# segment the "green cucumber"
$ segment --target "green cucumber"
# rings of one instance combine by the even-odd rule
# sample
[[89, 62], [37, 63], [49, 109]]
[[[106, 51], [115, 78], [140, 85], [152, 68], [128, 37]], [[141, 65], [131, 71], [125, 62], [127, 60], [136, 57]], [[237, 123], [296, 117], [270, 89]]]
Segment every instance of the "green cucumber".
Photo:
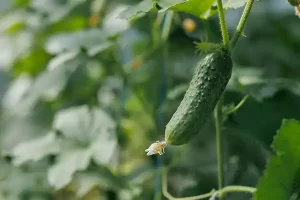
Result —
[[187, 143], [196, 135], [197, 135], [210, 117], [215, 107], [226, 87], [228, 82], [231, 77], [232, 69], [232, 62], [230, 52], [223, 48], [219, 48], [206, 53], [204, 56], [199, 62], [196, 68], [192, 79], [183, 99], [167, 125], [165, 131], [165, 140], [168, 145], [182, 145]]

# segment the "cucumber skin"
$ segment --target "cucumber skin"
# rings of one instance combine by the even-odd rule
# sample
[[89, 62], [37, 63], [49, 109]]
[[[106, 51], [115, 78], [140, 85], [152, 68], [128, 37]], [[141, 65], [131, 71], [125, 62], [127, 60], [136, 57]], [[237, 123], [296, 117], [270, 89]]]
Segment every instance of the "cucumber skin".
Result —
[[184, 97], [176, 111], [167, 125], [165, 131], [165, 140], [168, 145], [182, 145], [187, 143], [196, 135], [197, 135], [210, 117], [215, 107], [226, 87], [231, 77], [232, 71], [232, 62], [231, 55], [225, 49], [219, 49], [208, 53], [200, 60], [196, 68], [188, 89], [187, 90]]

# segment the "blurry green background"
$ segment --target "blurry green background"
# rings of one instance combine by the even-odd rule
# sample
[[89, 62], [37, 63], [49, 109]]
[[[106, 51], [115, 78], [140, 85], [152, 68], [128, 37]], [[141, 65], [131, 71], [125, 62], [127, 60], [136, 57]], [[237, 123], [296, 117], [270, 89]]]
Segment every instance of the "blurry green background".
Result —
[[[127, 7], [140, 2], [128, 0], [0, 0], [0, 105], [0, 200], [97, 200], [136, 200], [164, 199], [161, 193], [161, 166], [169, 166], [168, 191], [176, 197], [199, 195], [217, 187], [217, 173], [214, 123], [212, 119], [189, 144], [179, 147], [167, 147], [163, 156], [146, 156], [145, 151], [151, 143], [164, 138], [164, 127], [181, 101], [199, 57], [194, 44], [209, 35], [209, 42], [221, 42], [217, 15], [204, 21], [187, 14], [176, 12], [173, 19], [169, 40], [161, 47], [153, 50], [156, 34], [154, 27], [157, 12], [151, 12], [133, 22], [117, 18], [118, 14]], [[262, 0], [255, 3], [242, 37], [233, 53], [234, 66], [233, 75], [225, 94], [225, 108], [236, 104], [247, 94], [251, 96], [238, 111], [225, 119], [223, 131], [224, 136], [225, 170], [226, 185], [245, 185], [255, 187], [270, 154], [270, 145], [283, 118], [294, 118], [300, 120], [300, 19], [296, 17], [294, 9], [286, 1]], [[242, 11], [241, 7], [226, 12], [230, 35], [234, 30]], [[184, 28], [183, 21], [188, 18], [194, 20], [196, 27], [191, 32]], [[229, 194], [227, 199], [233, 200], [250, 199], [246, 194]]]

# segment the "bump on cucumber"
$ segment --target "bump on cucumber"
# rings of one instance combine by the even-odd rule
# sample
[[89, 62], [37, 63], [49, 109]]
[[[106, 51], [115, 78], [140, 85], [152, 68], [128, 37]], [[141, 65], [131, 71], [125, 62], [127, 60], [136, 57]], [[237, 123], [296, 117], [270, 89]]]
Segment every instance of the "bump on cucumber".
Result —
[[232, 70], [232, 60], [229, 51], [223, 48], [219, 48], [208, 52], [202, 55], [202, 59], [198, 63], [189, 86], [181, 103], [166, 126], [165, 133], [165, 140], [168, 145], [182, 145], [188, 143], [194, 136], [198, 134], [209, 118], [226, 87], [231, 76]]

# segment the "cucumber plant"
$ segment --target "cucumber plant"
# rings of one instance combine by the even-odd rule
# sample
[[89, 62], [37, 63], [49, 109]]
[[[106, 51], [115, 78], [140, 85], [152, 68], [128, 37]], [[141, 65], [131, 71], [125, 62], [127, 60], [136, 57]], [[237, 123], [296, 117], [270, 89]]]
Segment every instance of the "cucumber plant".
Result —
[[[121, 199], [185, 200], [208, 199], [212, 200], [227, 199], [280, 200], [285, 199], [300, 200], [300, 123], [296, 120], [284, 120], [279, 130], [281, 120], [288, 117], [300, 120], [300, 108], [299, 55], [298, 19], [294, 16], [293, 8], [299, 16], [300, 0], [283, 0], [279, 3], [272, 0], [266, 0], [257, 6], [261, 12], [253, 13], [254, 20], [247, 22], [247, 19], [254, 2], [250, 0], [120, 0], [44, 1], [41, 5], [35, 0], [13, 1], [3, 7], [0, 0], [1, 47], [4, 52], [0, 60], [0, 92], [0, 199], [10, 200], [47, 199], [81, 200], [104, 199], [110, 200]], [[246, 6], [235, 31], [228, 31], [224, 12]], [[292, 11], [283, 15], [279, 8], [272, 13], [268, 13], [275, 5], [284, 5]], [[129, 19], [134, 15], [141, 18], [137, 20], [116, 19], [115, 14], [120, 14]], [[239, 38], [244, 34], [243, 29], [246, 23], [249, 28], [243, 43]], [[3, 68], [5, 72], [7, 81], [3, 81]], [[7, 91], [2, 97], [2, 90], [7, 86]], [[193, 45], [195, 38], [200, 42]], [[211, 16], [219, 14], [219, 19]]]
[[[231, 77], [232, 69], [232, 64], [231, 51], [236, 44], [242, 32], [253, 4], [255, 0], [248, 0], [241, 18], [234, 35], [231, 41], [229, 40], [222, 0], [217, 0], [217, 5], [220, 23], [220, 28], [222, 35], [222, 43], [208, 50], [204, 50], [202, 57], [198, 63], [189, 86], [180, 104], [168, 123], [165, 129], [165, 141], [161, 142], [157, 141], [151, 145], [147, 150], [146, 148], [147, 155], [164, 154], [164, 147], [167, 145], [182, 145], [187, 143], [195, 137], [206, 123], [209, 117], [215, 109], [215, 117], [218, 160], [218, 179], [219, 191], [218, 196], [222, 199], [222, 191], [224, 179], [223, 176], [222, 139], [221, 135], [222, 107], [220, 100], [225, 89]], [[253, 193], [256, 189], [238, 186], [237, 187], [233, 187], [228, 191], [243, 191]], [[202, 196], [192, 197], [188, 199], [197, 199], [206, 198], [216, 193], [214, 192]], [[180, 2], [178, 6], [175, 5], [168, 7], [169, 9], [180, 10]], [[165, 189], [164, 193], [167, 198], [171, 199], [173, 198]], [[196, 12], [189, 10], [191, 14], [195, 14]], [[192, 5], [192, 1], [188, 1], [187, 3]], [[183, 11], [188, 10], [183, 6]]]

